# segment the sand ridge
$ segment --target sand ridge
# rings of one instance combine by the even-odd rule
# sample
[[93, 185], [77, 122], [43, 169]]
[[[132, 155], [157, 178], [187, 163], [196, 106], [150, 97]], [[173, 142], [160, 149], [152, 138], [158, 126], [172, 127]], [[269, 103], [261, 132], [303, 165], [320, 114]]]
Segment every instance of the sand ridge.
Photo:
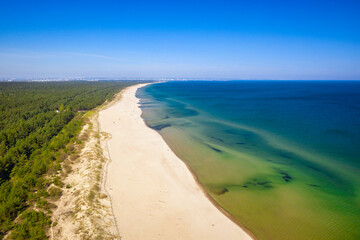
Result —
[[173, 153], [159, 134], [152, 129], [148, 128], [141, 117], [141, 110], [138, 105], [139, 99], [135, 96], [137, 89], [144, 86], [145, 84], [128, 87], [123, 93], [121, 100], [106, 109], [99, 112], [99, 120], [101, 131], [111, 134], [111, 138], [107, 140], [107, 146], [111, 160], [108, 164], [105, 187], [110, 196], [115, 219], [119, 230], [121, 239], [125, 240], [150, 239], [162, 240], [193, 239], [199, 240], [204, 239], [208, 240], [231, 239], [252, 239], [247, 233], [217, 209], [205, 195], [184, 163]]
[[[82, 239], [107, 239], [109, 240], [118, 239], [118, 235], [117, 227], [114, 221], [110, 199], [100, 185], [105, 176], [102, 176], [105, 163], [109, 162], [106, 153], [103, 153], [101, 145], [107, 137], [107, 134], [100, 133], [98, 128], [97, 113], [98, 109], [94, 109], [92, 114], [85, 119], [85, 125], [79, 137], [83, 142], [83, 146], [77, 157], [72, 160], [70, 155], [62, 164], [64, 171], [62, 172], [64, 184], [61, 198], [58, 201], [54, 202], [57, 206], [52, 215], [52, 219], [53, 223], [49, 230], [49, 239], [67, 239], [71, 240]], [[64, 167], [67, 162], [71, 169]], [[81, 148], [80, 143], [75, 148]]]

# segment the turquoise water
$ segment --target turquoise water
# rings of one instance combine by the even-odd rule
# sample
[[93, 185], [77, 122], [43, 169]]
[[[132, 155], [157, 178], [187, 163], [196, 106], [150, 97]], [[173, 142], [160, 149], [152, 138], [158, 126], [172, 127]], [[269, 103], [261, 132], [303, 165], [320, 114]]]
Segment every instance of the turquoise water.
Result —
[[153, 84], [139, 90], [137, 94], [141, 99], [141, 105], [146, 123], [159, 132], [176, 154], [188, 164], [208, 193], [212, 197], [240, 223], [259, 239], [360, 239], [360, 81], [355, 81], [188, 81]]

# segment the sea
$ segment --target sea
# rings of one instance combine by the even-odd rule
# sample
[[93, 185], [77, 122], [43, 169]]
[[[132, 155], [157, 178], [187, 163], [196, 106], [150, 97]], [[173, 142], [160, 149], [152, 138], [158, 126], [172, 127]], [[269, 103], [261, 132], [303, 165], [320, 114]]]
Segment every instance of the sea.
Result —
[[142, 116], [148, 126], [158, 132], [178, 157], [184, 161], [208, 195], [220, 207], [229, 213], [232, 219], [259, 239], [270, 240], [323, 239], [360, 240], [360, 81], [257, 81], [173, 81], [151, 84], [139, 89], [137, 93], [142, 111]]

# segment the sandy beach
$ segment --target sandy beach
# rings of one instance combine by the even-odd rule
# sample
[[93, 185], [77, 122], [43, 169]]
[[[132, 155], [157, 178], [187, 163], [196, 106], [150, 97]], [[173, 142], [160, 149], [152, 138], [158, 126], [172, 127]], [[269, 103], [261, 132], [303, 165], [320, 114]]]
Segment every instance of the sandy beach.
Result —
[[123, 93], [121, 100], [99, 113], [100, 130], [112, 134], [106, 146], [110, 159], [106, 171], [105, 187], [111, 199], [113, 211], [120, 234], [122, 240], [153, 239], [189, 239], [199, 240], [240, 239], [252, 239], [245, 231], [233, 222], [211, 203], [198, 185], [191, 173], [183, 162], [173, 153], [159, 134], [146, 126], [141, 116], [141, 110], [138, 106], [138, 100], [135, 95], [137, 89], [144, 85], [138, 85], [127, 88]]

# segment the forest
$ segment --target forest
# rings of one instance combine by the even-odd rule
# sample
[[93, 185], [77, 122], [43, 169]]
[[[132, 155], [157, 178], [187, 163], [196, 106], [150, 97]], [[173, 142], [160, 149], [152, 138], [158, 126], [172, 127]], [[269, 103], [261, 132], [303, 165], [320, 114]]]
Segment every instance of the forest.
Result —
[[84, 113], [102, 104], [107, 100], [111, 100], [121, 89], [139, 82], [129, 81], [70, 81], [68, 82], [0, 82], [0, 240], [10, 232], [9, 239], [46, 239], [46, 230], [51, 223], [50, 218], [51, 211], [46, 206], [46, 197], [58, 194], [53, 188], [48, 189], [51, 184], [58, 185], [58, 179], [46, 178], [47, 173], [61, 170], [60, 162], [65, 158], [60, 153], [71, 142], [76, 142], [76, 136], [82, 130]]

